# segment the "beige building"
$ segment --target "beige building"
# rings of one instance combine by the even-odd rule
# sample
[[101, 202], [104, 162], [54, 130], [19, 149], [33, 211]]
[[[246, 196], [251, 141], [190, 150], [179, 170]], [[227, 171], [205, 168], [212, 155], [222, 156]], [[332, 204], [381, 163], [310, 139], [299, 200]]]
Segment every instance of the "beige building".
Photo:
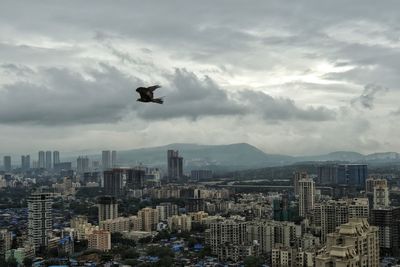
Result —
[[314, 208], [313, 213], [313, 227], [320, 232], [321, 242], [325, 243], [327, 238], [327, 234], [335, 232], [337, 227], [348, 222], [350, 218], [368, 218], [369, 214], [369, 206], [367, 198], [357, 198], [355, 199], [336, 200], [331, 200], [321, 203], [317, 203]]
[[87, 236], [88, 242], [88, 249], [97, 249], [103, 251], [109, 251], [111, 248], [111, 233], [107, 231], [103, 230], [94, 230], [92, 233]]
[[91, 233], [95, 230], [98, 230], [98, 227], [93, 225], [90, 223], [88, 223], [88, 218], [85, 216], [76, 216], [71, 219], [70, 223], [71, 227], [70, 232], [74, 233], [73, 234], [74, 239], [78, 240], [87, 239], [87, 235]]
[[374, 193], [374, 187], [379, 186], [387, 187], [387, 180], [382, 178], [383, 179], [372, 177], [371, 177], [366, 180], [366, 193]]
[[249, 222], [246, 228], [247, 240], [247, 244], [258, 244], [260, 248], [260, 253], [271, 253], [273, 246], [278, 243], [284, 246], [290, 246], [296, 243], [301, 237], [301, 226], [296, 225], [292, 222], [280, 221], [258, 221], [256, 222]]
[[271, 257], [272, 267], [315, 267], [315, 258], [317, 254], [316, 250], [311, 250], [303, 251], [296, 248], [284, 246], [281, 244], [276, 244], [272, 250]]
[[168, 221], [168, 225], [170, 230], [173, 231], [191, 231], [191, 222], [192, 224], [191, 216], [187, 215], [183, 214], [185, 215], [175, 215], [169, 218]]
[[307, 179], [308, 177], [307, 173], [305, 172], [295, 172], [293, 175], [293, 179], [294, 193], [296, 196], [299, 195], [300, 191], [299, 186], [299, 181], [303, 179]]
[[306, 218], [312, 211], [314, 207], [315, 195], [315, 182], [310, 178], [304, 178], [299, 180], [298, 185], [299, 183], [299, 215], [302, 217]]
[[374, 226], [369, 225], [366, 219], [350, 219], [349, 222], [338, 227], [335, 233], [328, 234], [326, 249], [324, 253], [316, 257], [316, 267], [379, 267], [379, 245], [378, 228]]
[[368, 219], [369, 217], [369, 202], [368, 198], [355, 198], [353, 199], [348, 199], [347, 201], [349, 213], [349, 219], [354, 218], [364, 218]]
[[141, 226], [141, 230], [149, 232], [154, 231], [157, 229], [157, 225], [159, 222], [159, 211], [156, 209], [154, 209], [147, 207], [142, 209], [138, 212], [138, 216]]
[[211, 222], [209, 226], [205, 233], [206, 240], [206, 244], [210, 246], [213, 254], [217, 255], [220, 260], [227, 260], [231, 255], [234, 259], [241, 255], [240, 253], [246, 245], [247, 236], [246, 235], [246, 228], [247, 222], [237, 220], [229, 219], [224, 220]]
[[202, 223], [204, 219], [208, 217], [208, 213], [203, 211], [198, 211], [200, 212], [193, 212], [188, 214], [191, 216], [192, 222], [197, 223]]
[[115, 197], [109, 196], [98, 197], [98, 202], [97, 207], [98, 205], [98, 218], [99, 222], [106, 220], [118, 218], [118, 203]]
[[137, 216], [133, 216], [129, 217], [120, 217], [113, 219], [106, 220], [99, 223], [99, 228], [103, 230], [106, 230], [112, 233], [128, 231], [135, 230], [140, 230], [139, 225], [140, 225], [139, 220]]

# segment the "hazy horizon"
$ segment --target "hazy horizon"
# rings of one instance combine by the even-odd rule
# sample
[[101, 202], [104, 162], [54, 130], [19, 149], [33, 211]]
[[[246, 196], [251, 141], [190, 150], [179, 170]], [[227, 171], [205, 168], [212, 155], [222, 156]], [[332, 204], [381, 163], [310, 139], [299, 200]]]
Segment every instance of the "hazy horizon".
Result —
[[[287, 3], [280, 1], [150, 1], [71, 1], [57, 2], [47, 1], [3, 1], [0, 16], [0, 119], [1, 130], [0, 147], [1, 154], [32, 154], [48, 149], [69, 152], [78, 150], [99, 151], [104, 149], [119, 150], [158, 146], [173, 143], [198, 143], [203, 144], [250, 143], [266, 153], [292, 155], [315, 155], [338, 151], [355, 151], [364, 154], [387, 151], [400, 151], [400, 128], [396, 126], [400, 115], [399, 96], [400, 32], [399, 1], [345, 1], [323, 2], [315, 0], [304, 2]], [[137, 103], [136, 87], [161, 84], [156, 96], [165, 96], [165, 105]]]
[[[317, 154], [282, 154], [272, 153], [265, 151], [260, 148], [248, 143], [239, 143], [219, 144], [209, 145], [211, 144], [188, 143], [170, 143], [165, 145], [143, 147], [131, 148], [127, 148], [120, 150], [116, 150], [118, 152], [122, 152], [134, 150], [146, 149], [163, 148], [168, 146], [172, 146], [168, 149], [176, 149], [180, 151], [184, 155], [186, 149], [180, 149], [178, 145], [187, 145], [210, 146], [225, 146], [242, 144], [246, 144], [254, 147], [266, 154], [282, 155], [283, 156], [300, 157], [298, 158], [304, 157], [326, 155], [333, 153], [340, 152], [349, 153], [358, 153], [365, 156], [367, 155], [383, 153], [400, 153], [396, 151], [377, 151], [370, 153], [362, 153], [358, 151], [346, 150], [327, 151]], [[78, 150], [65, 151], [54, 149], [43, 149], [40, 151], [52, 151], [52, 152], [56, 150], [60, 152], [60, 157], [62, 161], [66, 159], [70, 160], [75, 158], [79, 156], [87, 156], [90, 158], [96, 157], [101, 159], [101, 152], [104, 150], [115, 150], [105, 148], [100, 150], [84, 150], [86, 149]], [[20, 155], [30, 155], [31, 160], [38, 160], [38, 151], [32, 151], [30, 152], [25, 152], [21, 154], [15, 153], [0, 153], [0, 157], [7, 156], [12, 156], [12, 160], [13, 164], [20, 164]], [[165, 150], [165, 156], [167, 151]], [[172, 145], [176, 145], [175, 147]]]

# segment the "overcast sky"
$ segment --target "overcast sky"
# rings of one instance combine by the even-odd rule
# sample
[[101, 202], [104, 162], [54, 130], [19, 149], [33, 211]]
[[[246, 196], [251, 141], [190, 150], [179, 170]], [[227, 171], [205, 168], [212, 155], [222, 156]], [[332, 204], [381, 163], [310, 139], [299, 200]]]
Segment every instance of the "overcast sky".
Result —
[[[2, 0], [0, 6], [0, 153], [32, 153], [40, 149], [65, 151], [114, 149], [118, 150], [175, 143], [224, 144], [240, 142], [247, 142], [269, 153], [304, 155], [346, 150], [368, 153], [379, 151], [400, 151], [400, 90], [400, 1], [350, 1], [264, 1], [211, 0], [207, 1], [98, 1], [28, 1]], [[137, 103], [136, 86], [162, 84], [156, 95], [165, 97], [165, 105]]]

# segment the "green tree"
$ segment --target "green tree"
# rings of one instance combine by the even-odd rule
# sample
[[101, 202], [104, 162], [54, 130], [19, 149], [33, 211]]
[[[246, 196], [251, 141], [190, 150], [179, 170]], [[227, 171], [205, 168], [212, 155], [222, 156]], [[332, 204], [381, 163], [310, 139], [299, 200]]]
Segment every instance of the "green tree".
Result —
[[103, 253], [100, 258], [101, 262], [108, 262], [112, 260], [113, 259], [112, 255], [111, 255], [107, 253]]
[[18, 267], [18, 263], [13, 255], [11, 258], [10, 256], [7, 260], [6, 264], [8, 264], [5, 266], [10, 267]]
[[162, 240], [163, 239], [167, 239], [171, 238], [171, 235], [169, 231], [167, 230], [163, 230], [159, 232], [158, 232], [157, 236], [153, 239], [156, 241]]
[[138, 252], [133, 248], [128, 248], [130, 249], [127, 249], [122, 252], [121, 253], [121, 258], [124, 259], [135, 259], [139, 257], [140, 256]]
[[25, 257], [23, 261], [23, 263], [25, 267], [32, 266], [33, 260], [31, 258], [27, 257]]
[[147, 254], [151, 256], [156, 256], [160, 258], [169, 256], [170, 257], [174, 257], [174, 253], [172, 251], [169, 247], [151, 246], [147, 248]]
[[210, 256], [212, 255], [212, 251], [210, 247], [209, 246], [205, 246], [199, 253], [199, 257], [202, 258], [207, 257], [205, 256]]
[[134, 259], [125, 259], [123, 263], [127, 265], [134, 266], [138, 266], [139, 264], [138, 260]]
[[199, 243], [198, 242], [197, 239], [193, 237], [189, 237], [187, 240], [189, 249], [190, 248], [193, 248], [195, 244]]
[[263, 262], [264, 261], [260, 258], [253, 256], [249, 256], [245, 258], [244, 262], [244, 266], [247, 267], [258, 267], [262, 266]]
[[157, 267], [169, 267], [173, 266], [174, 260], [173, 262], [173, 258], [169, 256], [167, 256], [160, 258], [160, 260], [154, 265]]

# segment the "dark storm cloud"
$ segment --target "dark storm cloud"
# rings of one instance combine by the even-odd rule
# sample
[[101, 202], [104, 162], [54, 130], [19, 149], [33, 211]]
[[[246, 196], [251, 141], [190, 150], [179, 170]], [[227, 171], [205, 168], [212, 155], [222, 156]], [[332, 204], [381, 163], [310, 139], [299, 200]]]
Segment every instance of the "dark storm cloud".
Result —
[[369, 84], [364, 87], [364, 89], [362, 93], [359, 97], [353, 99], [351, 102], [354, 105], [360, 104], [363, 108], [369, 109], [373, 109], [374, 105], [374, 100], [375, 102], [376, 97], [379, 97], [379, 95], [386, 93], [389, 89], [375, 84]]
[[246, 108], [229, 98], [227, 92], [220, 88], [211, 78], [207, 77], [201, 79], [193, 73], [183, 69], [176, 69], [175, 73], [170, 77], [171, 83], [169, 87], [158, 89], [155, 96], [165, 96], [165, 102], [162, 106], [142, 105], [137, 108], [139, 116], [146, 119], [154, 119], [156, 120], [172, 118], [183, 118], [196, 119], [200, 117], [209, 116], [232, 115], [242, 115], [246, 113]]
[[8, 74], [15, 74], [19, 76], [23, 76], [31, 74], [34, 74], [34, 71], [30, 68], [26, 66], [18, 64], [19, 65], [15, 64], [9, 63], [7, 64], [1, 64], [0, 67], [1, 68], [5, 70]]
[[249, 109], [255, 110], [261, 114], [264, 119], [269, 120], [294, 120], [317, 121], [334, 120], [337, 114], [333, 111], [324, 107], [312, 107], [302, 108], [297, 106], [293, 100], [286, 98], [274, 98], [269, 95], [262, 92], [258, 92], [251, 90], [245, 90], [240, 93], [240, 99], [245, 102]]
[[[7, 124], [26, 124], [55, 125], [93, 123], [114, 123], [126, 117], [130, 112], [135, 111], [139, 117], [148, 120], [159, 120], [175, 118], [186, 118], [192, 120], [209, 116], [235, 116], [258, 115], [267, 120], [308, 120], [312, 121], [329, 120], [334, 118], [334, 112], [322, 107], [316, 108], [303, 108], [297, 107], [293, 100], [285, 98], [274, 98], [262, 92], [255, 92], [248, 90], [244, 90], [237, 93], [228, 93], [209, 77], [200, 78], [193, 73], [185, 69], [176, 69], [174, 73], [165, 78], [172, 81], [169, 85], [156, 91], [156, 96], [165, 96], [165, 105], [143, 104], [135, 101], [138, 96], [134, 90], [138, 86], [145, 85], [139, 79], [127, 76], [116, 68], [103, 63], [99, 65], [101, 70], [87, 68], [83, 74], [64, 68], [43, 68], [34, 73], [45, 79], [39, 84], [21, 82], [5, 85], [0, 91], [0, 123]], [[6, 65], [2, 67], [17, 72], [28, 69], [23, 66]]]
[[284, 120], [297, 120], [318, 121], [331, 120], [335, 118], [335, 112], [323, 107], [313, 107], [301, 108], [297, 106], [293, 100], [286, 98], [275, 98], [260, 91], [244, 90], [234, 93], [229, 94], [218, 86], [211, 78], [207, 77], [201, 79], [193, 73], [183, 69], [177, 69], [172, 78], [172, 83], [169, 88], [157, 90], [157, 95], [166, 95], [165, 104], [157, 107], [149, 106], [138, 107], [138, 113], [141, 118], [159, 120], [173, 118], [183, 118], [196, 119], [200, 117], [209, 116], [244, 115], [260, 115], [263, 119], [279, 121]]
[[64, 68], [48, 68], [39, 70], [36, 74], [41, 76], [46, 79], [42, 84], [36, 84], [24, 82], [18, 82], [3, 86], [0, 90], [0, 123], [11, 124], [32, 124], [55, 125], [89, 123], [107, 123], [114, 122], [124, 117], [131, 108], [132, 102], [135, 96], [134, 93], [135, 84], [142, 84], [136, 79], [129, 78], [115, 68], [105, 64], [100, 64], [101, 70], [86, 70], [89, 77], [85, 77], [81, 74]]

